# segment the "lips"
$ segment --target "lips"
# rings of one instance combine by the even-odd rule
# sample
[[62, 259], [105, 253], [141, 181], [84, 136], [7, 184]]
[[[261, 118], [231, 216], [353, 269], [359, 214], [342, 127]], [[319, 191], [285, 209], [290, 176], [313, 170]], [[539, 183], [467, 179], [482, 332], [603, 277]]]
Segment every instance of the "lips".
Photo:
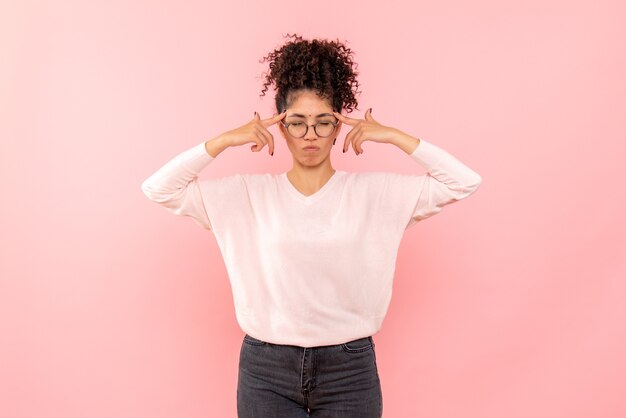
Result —
[[317, 150], [320, 148], [318, 147], [306, 147], [302, 149], [306, 150]]

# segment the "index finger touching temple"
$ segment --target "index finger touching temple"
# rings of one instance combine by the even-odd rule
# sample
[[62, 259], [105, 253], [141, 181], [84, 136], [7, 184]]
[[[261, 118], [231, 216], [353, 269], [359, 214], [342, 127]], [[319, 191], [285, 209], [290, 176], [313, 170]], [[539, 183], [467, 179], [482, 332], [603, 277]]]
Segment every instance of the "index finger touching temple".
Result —
[[273, 117], [263, 120], [263, 124], [266, 128], [267, 127], [276, 123], [285, 117], [287, 110], [284, 110], [282, 113], [274, 115]]

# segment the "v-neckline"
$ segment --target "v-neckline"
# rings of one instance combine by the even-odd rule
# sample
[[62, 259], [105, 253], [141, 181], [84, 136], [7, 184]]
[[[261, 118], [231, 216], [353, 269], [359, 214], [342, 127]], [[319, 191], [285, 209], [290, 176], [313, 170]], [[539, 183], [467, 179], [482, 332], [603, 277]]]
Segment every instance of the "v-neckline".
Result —
[[323, 195], [325, 191], [329, 189], [332, 184], [336, 181], [342, 171], [336, 169], [333, 174], [326, 182], [322, 187], [312, 194], [307, 196], [300, 192], [291, 182], [287, 176], [287, 172], [283, 172], [280, 176], [285, 186], [288, 190], [292, 196], [304, 203], [308, 204], [312, 203], [317, 200]]

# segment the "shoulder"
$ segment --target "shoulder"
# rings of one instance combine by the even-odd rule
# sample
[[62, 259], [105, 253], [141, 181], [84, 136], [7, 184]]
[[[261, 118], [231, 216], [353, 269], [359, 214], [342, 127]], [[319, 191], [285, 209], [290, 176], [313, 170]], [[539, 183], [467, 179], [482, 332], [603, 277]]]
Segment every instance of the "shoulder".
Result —
[[344, 176], [345, 180], [344, 187], [345, 187], [345, 191], [351, 194], [374, 196], [380, 194], [385, 188], [389, 181], [389, 173], [381, 171], [363, 171], [359, 172], [346, 172]]
[[250, 199], [254, 195], [263, 195], [274, 189], [277, 181], [277, 175], [271, 174], [255, 174], [240, 173], [236, 174], [203, 180], [199, 182], [201, 191], [206, 197], [211, 196], [211, 199], [226, 202], [238, 202], [242, 204]]
[[264, 195], [273, 192], [278, 189], [278, 184], [280, 180], [280, 174], [266, 173], [243, 173], [232, 176], [231, 187], [240, 189], [244, 193], [248, 195]]
[[368, 186], [384, 185], [390, 178], [394, 173], [379, 171], [363, 171], [361, 172], [346, 172], [345, 177], [347, 182], [356, 185], [370, 185]]
[[261, 187], [275, 184], [278, 181], [280, 174], [266, 173], [246, 173], [244, 174], [237, 174], [238, 180], [245, 184], [249, 186], [256, 187]]
[[224, 185], [247, 184], [262, 184], [274, 182], [277, 180], [278, 174], [263, 173], [259, 174], [253, 173], [238, 173], [230, 175], [215, 178], [211, 178], [201, 181], [207, 182], [211, 182], [220, 183]]
[[346, 185], [357, 190], [366, 190], [371, 194], [382, 193], [386, 195], [391, 194], [396, 194], [401, 197], [415, 189], [420, 187], [426, 177], [424, 175], [408, 174], [390, 171], [369, 171], [367, 172], [356, 172], [348, 173], [347, 178]]

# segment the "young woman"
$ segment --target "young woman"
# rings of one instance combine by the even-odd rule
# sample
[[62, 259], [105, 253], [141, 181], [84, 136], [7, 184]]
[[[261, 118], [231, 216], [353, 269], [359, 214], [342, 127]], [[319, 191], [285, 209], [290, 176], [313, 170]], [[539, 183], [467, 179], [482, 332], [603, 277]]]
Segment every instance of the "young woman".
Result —
[[[276, 115], [263, 120], [256, 112], [253, 119], [238, 128], [222, 133], [179, 154], [143, 182], [142, 189], [147, 197], [175, 214], [188, 216], [214, 234], [225, 262], [232, 289], [237, 321], [245, 334], [241, 345], [237, 393], [238, 417], [382, 417], [382, 394], [372, 335], [379, 331], [390, 302], [397, 250], [404, 231], [416, 223], [439, 212], [446, 205], [465, 198], [478, 189], [482, 177], [440, 147], [377, 121], [369, 108], [362, 119], [341, 115], [342, 108], [350, 112], [356, 107], [357, 80], [350, 49], [338, 41], [316, 39], [309, 41], [295, 34], [292, 39], [263, 58], [270, 62], [262, 96], [270, 84], [275, 84]], [[275, 149], [274, 136], [266, 129], [276, 123], [294, 160], [291, 170], [278, 174], [240, 174], [199, 181], [197, 175], [226, 149], [252, 143], [252, 152], [266, 150], [273, 157]], [[341, 145], [344, 153], [352, 149], [357, 156], [364, 152], [363, 143], [367, 140], [396, 146], [428, 171], [423, 176], [388, 172], [349, 172], [333, 169], [330, 155], [343, 124], [351, 128]]]

